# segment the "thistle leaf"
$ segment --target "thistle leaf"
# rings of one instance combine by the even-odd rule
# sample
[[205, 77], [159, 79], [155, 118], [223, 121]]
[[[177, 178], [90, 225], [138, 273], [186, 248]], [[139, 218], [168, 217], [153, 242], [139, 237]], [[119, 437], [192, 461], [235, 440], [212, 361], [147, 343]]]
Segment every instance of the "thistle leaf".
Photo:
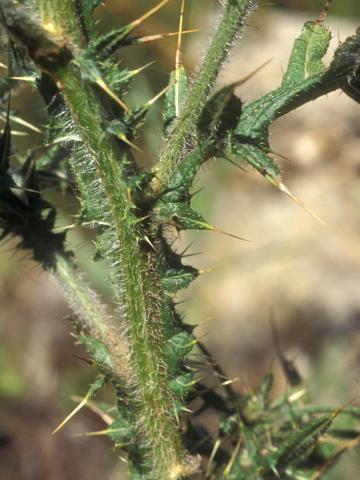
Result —
[[77, 0], [78, 9], [86, 35], [90, 38], [95, 38], [95, 27], [93, 15], [96, 8], [101, 4], [101, 0]]
[[164, 122], [164, 131], [166, 137], [171, 133], [175, 121], [181, 111], [185, 101], [187, 89], [187, 78], [186, 71], [182, 65], [178, 69], [173, 71], [170, 76], [169, 85], [165, 99], [163, 114]]
[[238, 81], [222, 88], [212, 95], [205, 105], [198, 122], [199, 140], [201, 142], [203, 138], [207, 138], [213, 135], [214, 141], [223, 140], [228, 132], [235, 129], [240, 119], [242, 107], [242, 103], [240, 99], [233, 94], [234, 90], [238, 83]]
[[250, 139], [257, 142], [258, 146], [267, 149], [268, 145], [268, 127], [275, 119], [283, 109], [297, 97], [321, 82], [325, 69], [322, 59], [328, 48], [331, 36], [329, 30], [320, 23], [308, 22], [304, 26], [302, 33], [295, 42], [287, 70], [285, 74], [283, 82], [279, 88], [244, 106], [240, 121], [235, 131], [235, 137]]
[[338, 416], [342, 409], [335, 411], [330, 414], [311, 421], [299, 430], [293, 431], [283, 445], [274, 456], [274, 465], [276, 469], [284, 468], [292, 464], [300, 461], [300, 459], [307, 455], [318, 443], [319, 437], [325, 433], [331, 426], [336, 417]]

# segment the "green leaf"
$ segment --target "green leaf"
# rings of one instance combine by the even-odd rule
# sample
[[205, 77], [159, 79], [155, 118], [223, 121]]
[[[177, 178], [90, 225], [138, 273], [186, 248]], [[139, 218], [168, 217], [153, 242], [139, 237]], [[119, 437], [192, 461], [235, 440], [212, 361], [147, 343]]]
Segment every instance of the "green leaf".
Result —
[[93, 337], [88, 336], [81, 332], [80, 336], [82, 341], [88, 350], [90, 354], [97, 366], [102, 367], [106, 369], [113, 371], [114, 366], [109, 352], [105, 345], [100, 341]]
[[322, 435], [330, 428], [334, 420], [339, 413], [339, 411], [334, 411], [334, 412], [311, 421], [303, 427], [294, 431], [288, 438], [283, 445], [274, 456], [274, 465], [276, 469], [280, 468], [284, 468], [291, 464], [300, 460], [312, 451], [314, 447], [318, 444], [319, 438]]
[[96, 55], [103, 59], [108, 59], [115, 53], [117, 49], [121, 47], [123, 41], [131, 31], [133, 29], [131, 25], [126, 25], [119, 28], [106, 33], [100, 36], [91, 43], [90, 48], [94, 51]]
[[79, 12], [83, 21], [83, 25], [87, 34], [92, 39], [95, 35], [95, 27], [93, 15], [96, 8], [100, 5], [102, 0], [79, 0], [77, 2], [80, 6], [80, 10]]
[[213, 230], [213, 229], [200, 214], [191, 209], [189, 206], [181, 203], [167, 203], [163, 201], [157, 203], [155, 211], [158, 222], [174, 226], [178, 231], [190, 229], [191, 230]]
[[177, 293], [180, 289], [184, 289], [188, 287], [191, 283], [191, 282], [195, 280], [198, 275], [198, 271], [194, 268], [189, 266], [182, 266], [182, 269], [170, 269], [166, 270], [164, 278], [162, 280], [162, 284], [167, 293], [172, 294]]
[[106, 431], [109, 438], [116, 444], [120, 444], [120, 445], [129, 443], [134, 437], [135, 433], [135, 427], [129, 423], [126, 419], [122, 418], [117, 418]]
[[213, 94], [206, 103], [203, 109], [198, 122], [198, 138], [200, 143], [203, 143], [204, 139], [208, 139], [209, 136], [213, 135], [214, 141], [218, 140], [222, 140], [229, 131], [235, 129], [240, 119], [242, 107], [242, 103], [240, 99], [233, 94], [234, 90], [238, 83], [237, 81], [222, 88]]
[[170, 134], [174, 126], [176, 119], [180, 114], [185, 101], [188, 84], [186, 72], [183, 66], [180, 66], [177, 70], [173, 71], [170, 76], [169, 85], [165, 98], [163, 113], [164, 124], [163, 128], [166, 136]]
[[326, 52], [331, 38], [330, 33], [322, 24], [307, 22], [304, 26], [302, 33], [295, 42], [287, 70], [282, 85], [277, 89], [244, 106], [240, 121], [235, 131], [235, 135], [232, 140], [236, 142], [236, 137], [241, 139], [254, 141], [264, 150], [268, 149], [268, 127], [275, 119], [283, 109], [297, 97], [321, 82], [325, 69], [322, 59]]
[[231, 154], [235, 154], [248, 163], [254, 168], [262, 175], [276, 185], [278, 184], [281, 178], [281, 174], [280, 169], [270, 156], [265, 153], [262, 149], [254, 145], [245, 143], [243, 144], [239, 142], [232, 145]]
[[161, 198], [167, 202], [189, 202], [191, 198], [190, 191], [196, 175], [199, 169], [206, 159], [206, 157], [200, 149], [197, 149], [184, 158], [182, 162], [177, 165]]
[[173, 380], [170, 381], [169, 386], [172, 392], [176, 395], [180, 397], [184, 397], [188, 394], [192, 387], [194, 383], [193, 378], [193, 374], [191, 373], [186, 373], [177, 377]]
[[323, 73], [327, 69], [321, 60], [328, 49], [331, 36], [329, 31], [323, 24], [316, 22], [307, 22], [300, 37], [296, 39], [294, 45], [287, 70], [285, 74], [281, 85], [283, 88], [292, 86], [310, 77], [313, 77]]
[[192, 351], [194, 344], [194, 340], [193, 335], [189, 332], [181, 331], [169, 339], [166, 344], [165, 349], [165, 353], [168, 366], [171, 372], [175, 371], [181, 363], [186, 356]]

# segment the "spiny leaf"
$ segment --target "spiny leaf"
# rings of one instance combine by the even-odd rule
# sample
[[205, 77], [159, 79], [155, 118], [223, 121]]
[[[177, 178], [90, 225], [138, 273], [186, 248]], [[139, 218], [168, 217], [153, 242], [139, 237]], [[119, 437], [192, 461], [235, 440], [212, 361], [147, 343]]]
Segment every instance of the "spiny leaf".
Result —
[[[43, 199], [39, 191], [37, 176], [32, 156], [30, 155], [19, 170], [10, 175], [8, 171], [10, 166], [9, 162], [11, 134], [10, 125], [6, 125], [0, 140], [0, 166], [0, 226], [2, 230], [1, 239], [11, 234], [20, 238], [19, 247], [31, 250], [35, 260], [40, 262], [46, 268], [53, 268], [55, 254], [69, 255], [65, 251], [64, 245], [65, 239], [65, 233], [53, 233], [56, 216], [56, 212], [50, 203]], [[47, 214], [43, 214], [45, 210], [49, 210]]]
[[181, 66], [170, 74], [169, 87], [166, 95], [164, 107], [163, 111], [164, 125], [164, 131], [166, 136], [168, 136], [174, 126], [174, 122], [178, 116], [185, 101], [187, 89], [187, 77], [186, 72], [183, 66]]
[[113, 362], [110, 354], [108, 350], [104, 344], [99, 340], [93, 337], [86, 335], [81, 331], [80, 336], [81, 340], [88, 350], [93, 360], [97, 365], [98, 367], [103, 368], [108, 371], [113, 371]]
[[297, 96], [310, 89], [315, 85], [320, 83], [325, 71], [322, 59], [328, 48], [331, 36], [329, 30], [321, 24], [312, 22], [307, 22], [304, 26], [303, 30], [300, 36], [296, 41], [290, 58], [289, 65], [282, 84], [279, 88], [246, 105], [243, 110], [239, 123], [235, 131], [235, 135], [244, 138], [248, 138], [257, 141], [259, 146], [267, 149], [268, 141], [268, 135], [267, 131], [268, 127], [274, 120], [280, 111]]
[[199, 230], [213, 230], [213, 229], [200, 214], [196, 212], [187, 205], [179, 203], [166, 203], [162, 201], [157, 203], [156, 211], [156, 215], [159, 222], [166, 223], [175, 227], [178, 231], [190, 229]]
[[101, 36], [95, 40], [91, 43], [91, 47], [97, 55], [101, 58], [108, 58], [115, 53], [117, 49], [121, 47], [128, 35], [148, 18], [155, 13], [165, 5], [170, 0], [163, 0], [139, 18], [135, 20], [129, 24], [121, 27], [105, 34]]
[[163, 198], [168, 202], [185, 202], [190, 201], [191, 198], [190, 191], [196, 175], [201, 166], [207, 158], [201, 149], [197, 149], [185, 157], [176, 168], [163, 194]]
[[171, 372], [176, 371], [179, 366], [182, 362], [185, 357], [192, 351], [195, 341], [192, 334], [190, 332], [182, 331], [177, 333], [168, 340], [165, 347], [165, 352], [168, 366]]
[[232, 84], [224, 87], [211, 96], [205, 105], [199, 120], [198, 125], [199, 134], [198, 135], [199, 140], [201, 143], [203, 138], [207, 138], [213, 134], [216, 140], [222, 140], [229, 131], [234, 129], [238, 123], [241, 115], [242, 103], [240, 99], [233, 94], [236, 84]]
[[319, 437], [325, 433], [330, 427], [337, 416], [338, 416], [342, 409], [334, 411], [330, 414], [311, 421], [299, 430], [293, 432], [285, 442], [284, 444], [274, 456], [275, 463], [274, 464], [275, 468], [283, 468], [297, 461], [309, 452], [318, 443]]
[[79, 13], [83, 23], [84, 28], [86, 33], [89, 38], [93, 38], [95, 35], [95, 28], [93, 16], [95, 9], [100, 5], [102, 0], [76, 0], [76, 3], [78, 6]]
[[288, 67], [281, 84], [282, 88], [290, 87], [295, 84], [310, 77], [316, 76], [323, 73], [326, 69], [325, 65], [320, 61], [328, 49], [330, 38], [330, 33], [326, 27], [321, 23], [315, 22], [309, 22], [304, 25], [303, 33], [295, 41], [291, 56], [289, 62]]
[[198, 276], [198, 272], [195, 268], [188, 266], [182, 266], [182, 269], [170, 269], [166, 270], [165, 274], [162, 280], [163, 286], [166, 292], [171, 294], [179, 292], [178, 290], [187, 288], [196, 278]]
[[111, 424], [107, 430], [105, 430], [107, 436], [116, 444], [124, 445], [128, 443], [134, 439], [135, 429], [134, 425], [131, 425], [126, 419], [122, 418], [118, 418]]
[[199, 132], [198, 139], [201, 144], [204, 138], [208, 139], [209, 136], [214, 135], [214, 141], [223, 140], [228, 132], [234, 130], [238, 124], [240, 120], [242, 108], [242, 102], [234, 93], [234, 89], [244, 84], [266, 66], [269, 62], [267, 61], [244, 77], [239, 80], [226, 85], [214, 93], [206, 102], [198, 122], [198, 128]]
[[176, 396], [181, 397], [185, 397], [189, 392], [194, 384], [193, 375], [192, 373], [186, 373], [181, 375], [170, 381], [169, 386], [172, 391]]
[[89, 81], [95, 84], [102, 90], [111, 98], [125, 111], [129, 111], [129, 108], [125, 104], [119, 97], [110, 87], [106, 82], [101, 71], [96, 63], [87, 56], [89, 55], [84, 55], [83, 57], [77, 60], [77, 62], [81, 70], [82, 76]]
[[255, 145], [239, 141], [239, 142], [232, 144], [231, 150], [230, 154], [235, 154], [255, 168], [259, 173], [269, 180], [274, 184], [278, 184], [281, 180], [281, 174], [280, 169], [269, 155], [266, 154], [262, 149]]

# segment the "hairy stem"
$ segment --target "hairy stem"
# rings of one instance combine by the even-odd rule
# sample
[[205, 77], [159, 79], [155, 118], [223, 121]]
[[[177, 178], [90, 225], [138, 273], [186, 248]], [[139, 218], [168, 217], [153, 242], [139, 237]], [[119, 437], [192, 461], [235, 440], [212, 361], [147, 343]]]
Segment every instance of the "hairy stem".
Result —
[[[145, 255], [140, 248], [141, 232], [137, 226], [138, 222], [129, 203], [127, 186], [122, 178], [119, 162], [121, 154], [111, 140], [102, 132], [101, 107], [91, 89], [85, 88], [75, 69], [70, 67], [59, 72], [58, 84], [63, 92], [65, 100], [81, 133], [86, 147], [93, 157], [103, 184], [111, 210], [111, 217], [116, 237], [115, 263], [112, 267], [114, 278], [114, 287], [119, 288], [114, 293], [123, 307], [126, 321], [129, 346], [132, 364], [135, 370], [139, 399], [138, 412], [146, 442], [151, 450], [150, 458], [154, 459], [157, 478], [169, 478], [183, 454], [174, 416], [174, 402], [167, 385], [167, 372], [163, 358], [164, 326], [161, 319], [159, 301], [161, 294], [156, 279], [153, 275], [155, 259]], [[122, 279], [120, 286], [116, 278]]]
[[[45, 28], [33, 25], [22, 8], [7, 0], [2, 3], [2, 18], [10, 33], [27, 46], [34, 61], [52, 77], [62, 94], [82, 138], [82, 148], [94, 164], [107, 198], [107, 203], [104, 207], [104, 217], [110, 226], [111, 250], [108, 254], [110, 276], [113, 281], [114, 293], [121, 307], [122, 313], [119, 324], [124, 320], [136, 398], [131, 399], [131, 404], [135, 411], [138, 441], [146, 478], [161, 480], [175, 479], [181, 477], [186, 469], [186, 456], [181, 440], [175, 413], [175, 398], [168, 385], [169, 376], [164, 349], [167, 328], [165, 315], [161, 315], [164, 294], [156, 273], [157, 263], [154, 252], [143, 251], [142, 245], [142, 227], [134, 211], [120, 165], [123, 154], [121, 147], [104, 132], [103, 124], [106, 114], [100, 98], [89, 82], [83, 80], [80, 70], [70, 56], [76, 56], [76, 48], [71, 44], [71, 40], [80, 38], [80, 34], [71, 33], [72, 29], [81, 28], [68, 16], [73, 4], [72, 0], [47, 0], [46, 8]], [[48, 26], [49, 17], [56, 18], [56, 29], [52, 37], [53, 28]], [[59, 37], [70, 43], [56, 45]], [[87, 183], [87, 172], [83, 172], [83, 183]], [[51, 51], [51, 60], [47, 56], [47, 51]], [[43, 8], [44, 2], [39, 0], [39, 5]], [[65, 280], [68, 272], [62, 271]]]
[[164, 146], [163, 150], [157, 170], [157, 184], [155, 188], [160, 190], [167, 184], [172, 173], [175, 167], [181, 160], [182, 151], [191, 134], [196, 130], [198, 121], [207, 97], [236, 36], [244, 25], [244, 22], [247, 16], [255, 6], [254, 0], [228, 0], [224, 14], [216, 31], [212, 39], [211, 44], [189, 92], [181, 115], [178, 120], [172, 134]]
[[54, 267], [51, 272], [61, 287], [69, 304], [82, 326], [96, 339], [102, 342], [112, 356], [114, 369], [114, 374], [117, 380], [129, 388], [131, 383], [130, 376], [130, 367], [128, 364], [128, 351], [125, 338], [121, 338], [118, 326], [115, 325], [114, 319], [109, 313], [107, 308], [101, 301], [97, 293], [87, 284], [82, 275], [75, 267], [72, 261], [60, 254], [55, 254]]

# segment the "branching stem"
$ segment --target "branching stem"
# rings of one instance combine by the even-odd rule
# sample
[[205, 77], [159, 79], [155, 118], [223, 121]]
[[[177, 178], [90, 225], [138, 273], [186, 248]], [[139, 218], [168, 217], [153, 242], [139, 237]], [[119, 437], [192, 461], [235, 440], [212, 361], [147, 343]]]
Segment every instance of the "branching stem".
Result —
[[159, 165], [157, 167], [157, 182], [154, 188], [159, 191], [167, 184], [172, 173], [177, 164], [181, 161], [183, 149], [192, 133], [196, 130], [198, 121], [210, 90], [216, 79], [218, 74], [234, 40], [241, 30], [247, 16], [255, 6], [254, 0], [228, 0], [224, 14], [214, 35], [203, 62], [196, 76], [187, 96], [186, 102], [172, 134], [164, 146]]

